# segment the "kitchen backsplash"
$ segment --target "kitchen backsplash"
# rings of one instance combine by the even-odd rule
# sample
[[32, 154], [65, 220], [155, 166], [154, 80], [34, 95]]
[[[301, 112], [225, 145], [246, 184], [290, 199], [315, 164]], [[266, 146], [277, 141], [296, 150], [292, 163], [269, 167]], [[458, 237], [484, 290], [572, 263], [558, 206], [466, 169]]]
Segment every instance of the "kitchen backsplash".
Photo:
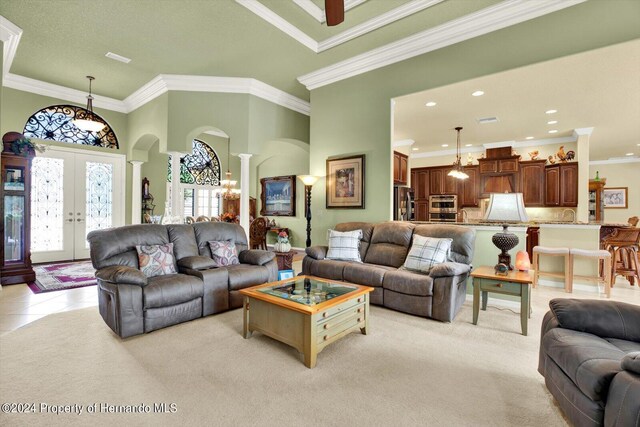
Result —
[[[574, 215], [565, 208], [526, 208], [527, 215], [529, 220], [538, 221], [557, 221], [564, 220], [571, 221], [575, 220]], [[478, 220], [482, 219], [482, 212], [480, 208], [464, 208], [463, 210], [467, 212], [466, 219], [469, 220]], [[575, 213], [575, 209], [572, 209]]]

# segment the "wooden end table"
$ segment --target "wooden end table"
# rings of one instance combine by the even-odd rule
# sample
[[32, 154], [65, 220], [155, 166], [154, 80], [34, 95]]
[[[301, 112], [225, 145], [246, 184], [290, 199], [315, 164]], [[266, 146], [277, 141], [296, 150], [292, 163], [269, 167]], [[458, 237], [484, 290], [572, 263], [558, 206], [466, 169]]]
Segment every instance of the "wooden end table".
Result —
[[354, 331], [360, 330], [362, 334], [367, 334], [369, 315], [369, 292], [374, 291], [372, 287], [358, 285], [322, 279], [311, 276], [297, 276], [296, 278], [269, 283], [244, 289], [240, 291], [244, 298], [243, 311], [244, 315], [243, 336], [248, 339], [254, 331], [258, 331], [270, 337], [293, 347], [304, 354], [304, 364], [309, 368], [315, 367], [318, 353], [328, 345]]
[[292, 270], [293, 259], [295, 254], [294, 250], [289, 252], [275, 252], [276, 256], [276, 260], [278, 265], [278, 270]]
[[494, 267], [490, 266], [480, 266], [471, 273], [473, 280], [473, 324], [477, 325], [479, 312], [480, 294], [482, 297], [482, 310], [486, 311], [488, 296], [489, 291], [490, 292], [520, 297], [521, 307], [520, 315], [521, 321], [522, 335], [527, 335], [528, 318], [530, 318], [531, 312], [531, 286], [533, 279], [533, 271], [523, 272], [517, 270], [509, 271], [508, 276], [499, 276], [495, 274]]

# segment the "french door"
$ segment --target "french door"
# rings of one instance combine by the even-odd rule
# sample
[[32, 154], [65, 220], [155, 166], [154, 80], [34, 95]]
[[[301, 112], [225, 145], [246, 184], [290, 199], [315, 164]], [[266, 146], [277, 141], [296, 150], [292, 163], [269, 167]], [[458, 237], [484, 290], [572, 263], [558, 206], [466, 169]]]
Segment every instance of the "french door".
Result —
[[33, 263], [67, 260], [84, 259], [89, 257], [89, 247], [85, 236], [92, 230], [124, 225], [124, 167], [125, 159], [123, 155], [91, 154], [74, 149], [50, 147], [46, 152], [35, 157], [32, 164], [31, 211], [31, 258]]

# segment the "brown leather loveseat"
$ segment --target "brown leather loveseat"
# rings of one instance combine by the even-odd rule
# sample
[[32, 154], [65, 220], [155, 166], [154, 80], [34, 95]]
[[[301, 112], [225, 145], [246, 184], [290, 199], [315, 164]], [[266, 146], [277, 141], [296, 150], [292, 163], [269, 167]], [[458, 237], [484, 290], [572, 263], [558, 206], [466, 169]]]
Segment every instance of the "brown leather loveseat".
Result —
[[[374, 287], [371, 297], [371, 303], [384, 306], [398, 311], [449, 322], [455, 318], [466, 297], [466, 283], [471, 267], [475, 241], [475, 230], [463, 226], [432, 224], [415, 224], [404, 222], [388, 222], [378, 223], [350, 222], [336, 225], [334, 229], [343, 232], [361, 229], [363, 237], [360, 242], [360, 257], [363, 263], [325, 259], [328, 250], [328, 246], [314, 246], [306, 249], [307, 256], [303, 260], [303, 274], [360, 284]], [[399, 269], [404, 263], [411, 246], [414, 235], [439, 238], [449, 238], [453, 240], [448, 261], [433, 267], [427, 275]]]
[[[244, 288], [276, 280], [278, 269], [274, 253], [261, 250], [248, 250], [245, 231], [239, 225], [220, 222], [201, 222], [190, 225], [164, 225], [154, 224], [134, 225], [90, 232], [88, 236], [91, 258], [97, 277], [100, 314], [109, 327], [122, 338], [145, 333], [171, 325], [235, 308], [241, 307], [243, 299], [239, 291]], [[167, 274], [148, 277], [140, 271], [136, 245], [163, 245], [173, 242], [173, 252], [177, 274]], [[209, 241], [233, 241], [241, 263], [222, 267], [214, 267]]]

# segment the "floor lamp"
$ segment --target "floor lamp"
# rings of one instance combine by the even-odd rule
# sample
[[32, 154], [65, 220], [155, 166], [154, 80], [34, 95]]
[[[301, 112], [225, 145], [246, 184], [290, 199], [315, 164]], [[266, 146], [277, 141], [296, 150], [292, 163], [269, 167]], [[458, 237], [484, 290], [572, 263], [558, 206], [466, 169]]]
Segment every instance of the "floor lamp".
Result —
[[301, 175], [297, 177], [301, 179], [305, 186], [306, 215], [307, 224], [306, 233], [306, 247], [311, 247], [311, 217], [312, 219], [311, 210], [311, 195], [312, 187], [318, 179], [318, 177], [310, 175]]

